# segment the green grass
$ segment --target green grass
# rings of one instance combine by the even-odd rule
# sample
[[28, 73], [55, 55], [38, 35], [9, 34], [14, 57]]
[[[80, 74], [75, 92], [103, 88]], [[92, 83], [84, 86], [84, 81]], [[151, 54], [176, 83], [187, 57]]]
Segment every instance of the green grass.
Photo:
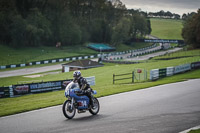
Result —
[[[90, 69], [81, 71], [84, 77], [92, 76], [96, 76], [96, 85], [92, 88], [98, 91], [98, 95], [96, 96], [100, 97], [118, 93], [136, 90], [164, 84], [182, 81], [189, 79], [200, 78], [200, 70], [191, 71], [186, 73], [177, 75], [170, 77], [164, 78], [154, 82], [147, 82], [131, 84], [117, 84], [113, 85], [112, 82], [113, 74], [120, 74], [133, 72], [132, 71], [137, 68], [145, 68], [148, 72], [148, 78], [149, 76], [149, 70], [157, 68], [162, 68], [179, 65], [196, 61], [200, 59], [199, 56], [195, 57], [187, 57], [178, 59], [168, 60], [162, 60], [160, 61], [152, 60], [146, 63], [135, 64], [125, 65], [112, 64], [106, 63], [104, 67]], [[63, 90], [57, 91], [45, 93], [29, 95], [14, 98], [10, 98], [0, 99], [0, 116], [4, 116], [8, 115], [27, 111], [57, 105], [59, 105], [63, 103], [65, 99]], [[45, 75], [42, 77], [31, 79], [33, 78], [28, 78], [21, 76], [12, 77], [6, 78], [0, 78], [0, 86], [3, 85], [7, 86], [8, 85], [14, 84], [25, 81], [28, 82], [33, 82], [34, 80], [39, 81], [51, 81], [67, 79], [72, 79], [72, 72], [67, 73], [53, 74]], [[196, 53], [189, 51], [184, 51], [187, 53]], [[131, 82], [131, 80], [127, 81], [126, 82]], [[199, 52], [200, 50], [196, 50]]]
[[161, 39], [178, 39], [182, 40], [183, 39], [181, 35], [182, 29], [183, 28], [182, 21], [180, 20], [164, 19], [159, 19], [151, 18], [150, 21], [151, 21], [151, 25], [152, 31], [151, 35], [155, 36]]
[[83, 55], [87, 55], [96, 54], [97, 52], [82, 46], [74, 46], [64, 47], [61, 49], [59, 49], [55, 47], [44, 47], [46, 46], [38, 47], [28, 47], [16, 49], [2, 45], [0, 45], [0, 65], [18, 64], [22, 63], [26, 63], [35, 61], [39, 61], [49, 59], [61, 58], [73, 56]]
[[[192, 51], [183, 51], [183, 52], [179, 54], [179, 52], [175, 54], [174, 52], [173, 54], [180, 57], [185, 54], [188, 55], [190, 55], [190, 57], [181, 58], [170, 60], [160, 60], [158, 61], [153, 59], [149, 61], [146, 61], [146, 63], [133, 64], [127, 65], [111, 64], [107, 64], [103, 67], [96, 68], [85, 70], [82, 71], [84, 76], [91, 76], [95, 75], [97, 78], [97, 84], [99, 87], [104, 86], [105, 86], [112, 83], [112, 78], [113, 74], [119, 74], [128, 73], [132, 72], [135, 68], [142, 68], [147, 70], [148, 72], [152, 69], [169, 67], [171, 66], [175, 66], [189, 63], [193, 62], [200, 61], [200, 55], [199, 57], [197, 54], [200, 52], [200, 50], [196, 50]], [[72, 77], [72, 72], [68, 72], [70, 73], [53, 74], [47, 75], [42, 76], [44, 77], [33, 78], [29, 78], [21, 76], [10, 77], [4, 78], [0, 78], [0, 86], [8, 86], [8, 85], [20, 83], [24, 81], [29, 82], [31, 82], [35, 80], [40, 81], [53, 81], [58, 80], [71, 79]], [[167, 55], [159, 57], [160, 58], [168, 58], [168, 55]], [[149, 77], [149, 73], [148, 73], [147, 77]], [[107, 76], [105, 76], [105, 71], [106, 73]], [[197, 56], [192, 56], [195, 55], [197, 55]], [[157, 59], [157, 58], [158, 57], [154, 58]]]
[[[6, 65], [15, 64], [26, 63], [36, 61], [38, 61], [50, 59], [61, 58], [77, 56], [89, 55], [96, 54], [100, 53], [93, 50], [92, 50], [83, 45], [81, 46], [72, 46], [64, 47], [61, 49], [59, 49], [55, 47], [48, 47], [44, 46], [38, 47], [28, 47], [16, 49], [4, 45], [0, 45], [0, 65]], [[146, 47], [152, 45], [151, 43], [137, 43], [133, 45], [129, 45], [121, 44], [116, 48], [118, 52], [119, 51], [124, 51], [132, 49], [136, 49]]]
[[153, 45], [152, 43], [136, 43], [129, 45], [119, 44], [116, 49], [116, 51], [125, 51], [130, 50], [143, 48]]
[[200, 129], [196, 130], [192, 130], [188, 133], [200, 133]]
[[163, 56], [155, 57], [153, 58], [154, 60], [159, 59], [163, 59], [178, 58], [176, 57], [180, 58], [193, 57], [194, 60], [200, 61], [200, 57], [199, 59], [200, 55], [200, 50], [198, 49], [196, 50], [191, 50], [187, 51], [183, 50], [173, 53], [170, 53]]

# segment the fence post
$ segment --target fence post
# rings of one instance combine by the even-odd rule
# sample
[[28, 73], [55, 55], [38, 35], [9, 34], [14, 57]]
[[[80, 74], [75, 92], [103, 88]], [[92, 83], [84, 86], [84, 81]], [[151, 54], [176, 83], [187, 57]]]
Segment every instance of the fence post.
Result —
[[115, 78], [115, 74], [113, 74], [113, 83], [114, 85]]
[[134, 83], [134, 70], [132, 73], [132, 83]]

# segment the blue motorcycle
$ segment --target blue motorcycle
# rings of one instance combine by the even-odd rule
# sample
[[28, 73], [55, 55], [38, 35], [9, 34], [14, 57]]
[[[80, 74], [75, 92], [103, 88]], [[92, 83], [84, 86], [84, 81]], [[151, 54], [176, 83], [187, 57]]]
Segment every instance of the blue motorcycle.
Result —
[[89, 110], [90, 113], [94, 115], [96, 115], [99, 111], [100, 107], [99, 102], [97, 98], [93, 97], [94, 94], [97, 94], [96, 90], [92, 91], [92, 94], [93, 106], [90, 105], [90, 99], [86, 96], [83, 93], [80, 89], [78, 84], [73, 82], [70, 82], [67, 86], [65, 90], [65, 96], [69, 99], [65, 101], [62, 108], [64, 116], [69, 119], [72, 119], [75, 115], [77, 109], [78, 113], [84, 113]]

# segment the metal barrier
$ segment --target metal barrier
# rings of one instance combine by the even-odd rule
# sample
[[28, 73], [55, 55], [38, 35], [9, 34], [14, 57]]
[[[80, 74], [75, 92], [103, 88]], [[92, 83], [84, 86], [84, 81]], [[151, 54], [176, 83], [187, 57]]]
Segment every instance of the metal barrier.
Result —
[[[8, 87], [0, 87], [0, 98], [11, 97], [19, 96], [28, 94], [39, 93], [46, 92], [50, 91], [59, 90], [65, 89], [66, 85], [72, 81], [74, 79], [69, 79], [65, 80], [53, 81], [43, 82], [31, 83], [23, 84], [11, 85]], [[88, 82], [91, 86], [95, 85], [95, 76], [90, 76], [92, 77], [85, 77]]]

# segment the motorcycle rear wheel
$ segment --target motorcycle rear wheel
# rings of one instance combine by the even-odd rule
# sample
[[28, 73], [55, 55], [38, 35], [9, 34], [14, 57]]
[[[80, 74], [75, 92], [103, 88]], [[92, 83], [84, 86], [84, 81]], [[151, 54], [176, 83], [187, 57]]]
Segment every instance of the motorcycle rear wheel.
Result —
[[90, 113], [94, 115], [98, 114], [98, 113], [100, 109], [100, 105], [98, 99], [94, 97], [93, 99], [93, 103], [94, 107], [90, 108], [89, 111]]
[[66, 100], [64, 103], [62, 108], [64, 116], [69, 119], [71, 119], [75, 116], [76, 110], [74, 105], [72, 105], [72, 110], [71, 107], [71, 100]]

